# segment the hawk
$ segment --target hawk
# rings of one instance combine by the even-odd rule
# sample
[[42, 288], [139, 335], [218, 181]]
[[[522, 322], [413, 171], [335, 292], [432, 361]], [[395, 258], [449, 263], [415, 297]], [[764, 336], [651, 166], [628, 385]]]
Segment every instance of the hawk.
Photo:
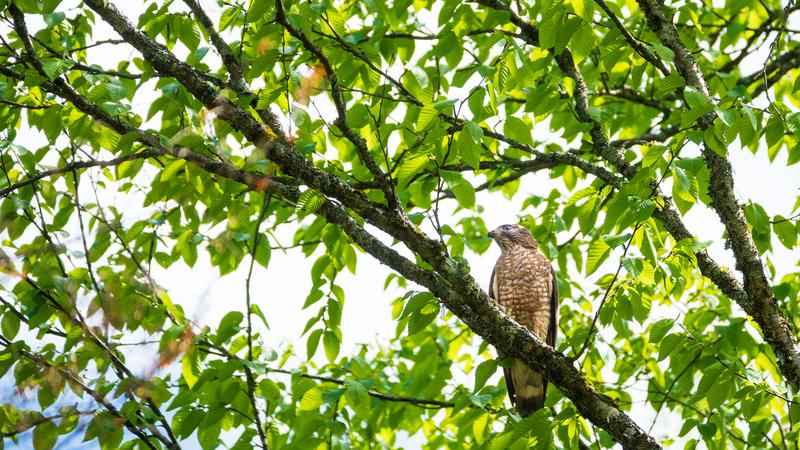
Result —
[[[505, 308], [511, 317], [549, 345], [554, 346], [557, 327], [558, 297], [555, 273], [549, 261], [541, 252], [538, 245], [528, 230], [520, 225], [502, 225], [487, 234], [501, 247], [501, 254], [493, 270], [490, 281], [489, 296]], [[536, 372], [519, 361], [514, 361], [511, 367], [503, 369], [509, 396], [518, 413], [524, 418], [544, 406], [547, 384], [541, 373]]]

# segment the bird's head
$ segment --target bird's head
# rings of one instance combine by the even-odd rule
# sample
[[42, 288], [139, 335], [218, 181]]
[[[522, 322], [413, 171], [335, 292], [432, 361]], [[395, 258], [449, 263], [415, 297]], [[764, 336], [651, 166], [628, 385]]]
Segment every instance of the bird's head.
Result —
[[498, 227], [488, 233], [488, 237], [492, 238], [501, 248], [504, 252], [516, 246], [520, 246], [534, 250], [539, 247], [531, 234], [525, 227], [517, 224], [506, 224]]

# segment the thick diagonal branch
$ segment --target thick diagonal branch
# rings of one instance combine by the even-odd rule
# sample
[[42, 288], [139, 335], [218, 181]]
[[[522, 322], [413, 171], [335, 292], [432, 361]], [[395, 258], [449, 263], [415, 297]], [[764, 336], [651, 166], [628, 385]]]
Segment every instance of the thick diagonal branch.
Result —
[[[709, 191], [713, 208], [724, 225], [739, 269], [743, 275], [745, 296], [738, 296], [733, 298], [760, 326], [765, 339], [773, 349], [783, 376], [794, 389], [800, 388], [800, 350], [789, 326], [789, 322], [779, 308], [742, 209], [735, 196], [732, 167], [729, 160], [704, 145], [702, 152], [710, 174]], [[708, 96], [709, 90], [702, 72], [697, 62], [681, 41], [673, 24], [667, 19], [663, 4], [657, 0], [637, 0], [651, 29], [655, 32], [661, 42], [675, 53], [675, 65], [691, 86]], [[709, 127], [713, 119], [701, 119]]]

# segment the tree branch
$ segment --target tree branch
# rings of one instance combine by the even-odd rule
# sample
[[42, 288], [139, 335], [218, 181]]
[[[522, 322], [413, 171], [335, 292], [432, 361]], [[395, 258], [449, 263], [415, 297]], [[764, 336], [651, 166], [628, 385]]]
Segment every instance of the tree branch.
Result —
[[25, 423], [20, 423], [16, 424], [16, 428], [14, 431], [6, 432], [0, 432], [0, 438], [12, 438], [44, 423], [72, 416], [81, 415], [93, 415], [99, 412], [95, 410], [83, 411], [75, 410], [73, 411], [67, 411], [61, 414], [57, 414], [52, 416], [42, 416], [30, 421], [26, 421]]
[[[416, 406], [427, 409], [450, 408], [454, 407], [455, 403], [451, 402], [420, 398], [393, 395], [371, 390], [367, 390], [368, 394], [372, 397], [389, 402], [407, 403]], [[296, 370], [293, 371], [268, 367], [264, 369], [268, 372], [278, 373], [295, 376], [312, 380], [326, 382], [340, 385], [345, 385], [347, 381], [331, 377], [316, 375], [300, 372]], [[198, 342], [201, 348], [210, 348], [220, 352], [218, 355], [234, 360], [240, 360], [242, 359], [219, 346], [216, 346], [206, 341]], [[214, 354], [218, 353], [208, 352]]]
[[[18, 318], [21, 322], [26, 324], [31, 331], [36, 329], [29, 326], [29, 321], [28, 317], [19, 310], [14, 307], [15, 306], [3, 298], [1, 295], [0, 297], [0, 302], [5, 306], [6, 310]], [[51, 335], [56, 336], [63, 338], [67, 338], [67, 334], [63, 331], [54, 326], [47, 329], [39, 329], [39, 330]]]
[[659, 70], [663, 75], [669, 75], [669, 71], [662, 61], [657, 58], [633, 36], [631, 34], [609, 6], [604, 0], [594, 0], [603, 10], [609, 18], [619, 30], [625, 39], [637, 53]]
[[[763, 335], [775, 354], [782, 373], [788, 383], [796, 390], [800, 385], [800, 351], [789, 327], [789, 322], [780, 310], [763, 267], [742, 209], [736, 199], [731, 165], [728, 159], [716, 153], [705, 145], [702, 150], [710, 174], [709, 194], [712, 199], [712, 207], [717, 213], [726, 229], [737, 264], [737, 268], [744, 274], [744, 295], [731, 296], [759, 325]], [[709, 96], [709, 91], [704, 77], [696, 61], [680, 40], [674, 26], [666, 17], [663, 4], [656, 0], [637, 0], [650, 26], [664, 45], [676, 53], [675, 63], [690, 85]], [[701, 119], [701, 124], [710, 125], [714, 117]]]
[[[519, 359], [535, 369], [543, 371], [571, 399], [582, 414], [606, 430], [627, 448], [659, 448], [653, 438], [649, 436], [607, 398], [598, 393], [569, 361], [512, 320], [481, 290], [462, 265], [448, 257], [443, 247], [397, 215], [389, 212], [368, 200], [333, 175], [318, 170], [283, 142], [266, 140], [263, 127], [247, 113], [221, 97], [189, 67], [137, 30], [112, 6], [98, 0], [85, 0], [85, 4], [96, 12], [130, 43], [136, 47], [156, 70], [173, 76], [208, 107], [219, 108], [220, 116], [257, 145], [265, 149], [269, 158], [278, 164], [288, 175], [299, 178], [316, 190], [340, 202], [379, 228], [402, 241], [413, 251], [434, 267], [437, 272], [426, 270], [403, 257], [366, 231], [339, 205], [327, 200], [318, 211], [330, 222], [340, 226], [360, 247], [409, 279], [427, 287], [444, 302], [446, 306], [478, 333], [504, 353]], [[244, 182], [253, 189], [262, 190], [284, 197], [299, 195], [296, 189], [234, 167], [224, 162], [210, 160], [187, 149], [163, 149], [171, 154], [189, 160], [214, 173]], [[70, 91], [61, 88], [63, 93], [73, 97], [81, 109], [103, 117], [108, 116], [75, 97]], [[111, 125], [127, 132], [132, 128], [117, 121]], [[157, 148], [158, 141], [149, 143]]]
[[401, 214], [400, 203], [394, 191], [394, 185], [389, 177], [383, 173], [371, 154], [366, 141], [351, 128], [347, 119], [347, 106], [343, 96], [337, 75], [330, 61], [320, 48], [309, 39], [303, 31], [291, 25], [286, 16], [281, 0], [276, 0], [276, 20], [311, 53], [318, 59], [324, 68], [326, 78], [330, 84], [331, 97], [338, 113], [334, 123], [342, 132], [345, 137], [354, 145], [361, 160], [378, 183], [386, 198], [389, 208]]
[[[728, 272], [721, 267], [704, 251], [696, 252], [697, 262], [702, 274], [712, 280], [719, 289], [731, 298], [761, 326], [763, 335], [776, 355], [783, 374], [794, 387], [800, 385], [800, 356], [786, 318], [782, 315], [773, 296], [744, 217], [733, 195], [733, 184], [729, 162], [706, 148], [703, 153], [709, 163], [712, 197], [719, 197], [714, 202], [714, 208], [724, 208], [720, 215], [734, 244], [734, 253], [745, 274], [745, 288]], [[653, 0], [638, 0], [650, 24], [663, 44], [675, 52], [678, 69], [690, 83], [699, 83], [696, 88], [708, 96], [708, 89], [698, 65], [691, 54], [680, 41], [674, 26], [668, 23], [660, 4]], [[657, 191], [656, 195], [665, 200], [665, 205], [653, 214], [677, 241], [692, 237], [669, 199]], [[586, 121], [588, 117], [588, 90], [580, 75], [565, 52], [556, 57], [562, 70], [576, 81], [576, 108], [579, 120]], [[636, 168], [627, 163], [619, 152], [595, 139], [595, 150], [613, 165], [627, 178], [632, 178], [637, 172]], [[538, 45], [538, 30], [511, 11], [511, 20], [523, 29], [526, 42]], [[490, 4], [507, 11], [507, 5], [491, 0], [477, 0], [482, 4]]]
[[196, 0], [183, 0], [192, 12], [195, 17], [208, 34], [212, 44], [217, 50], [229, 74], [232, 84], [237, 92], [249, 94], [249, 89], [244, 79], [243, 72], [237, 60], [229, 46], [221, 37], [217, 32], [211, 20]]
[[750, 86], [760, 81], [762, 82], [753, 89], [751, 96], [754, 98], [764, 92], [791, 70], [800, 67], [800, 48], [795, 48], [782, 54], [766, 65], [764, 71], [759, 71], [739, 79], [738, 84], [746, 86]]
[[[271, 195], [265, 193], [263, 201], [255, 227], [249, 268], [245, 283], [247, 330], [246, 328], [247, 339], [247, 360], [253, 362], [252, 314], [251, 293], [251, 280], [261, 235], [259, 230], [261, 225], [266, 217], [267, 210], [271, 201]], [[258, 434], [262, 449], [268, 450], [269, 448], [257, 405], [256, 394], [256, 385], [254, 375], [247, 364], [243, 365], [246, 376], [248, 390], [248, 394], [253, 412], [254, 423], [257, 428]]]
[[[68, 380], [90, 396], [110, 413], [122, 421], [127, 429], [136, 436], [148, 447], [152, 450], [157, 450], [158, 448], [146, 435], [140, 428], [128, 419], [109, 401], [97, 391], [91, 388], [70, 371], [56, 365], [10, 341], [0, 334], [0, 344], [18, 354], [28, 359], [38, 365], [45, 368], [53, 369], [61, 375], [64, 379]], [[166, 443], [170, 441], [151, 425], [144, 423], [148, 431], [159, 440]]]
[[[111, 362], [120, 377], [134, 378], [132, 373], [113, 350], [97, 336], [81, 317], [77, 310], [75, 312], [77, 317], [73, 317], [58, 301], [49, 294], [37, 287], [34, 281], [30, 277], [24, 276], [27, 282], [45, 295], [57, 309], [61, 311], [83, 330], [89, 341], [93, 343], [100, 349], [109, 356]], [[42, 64], [39, 60], [33, 48], [23, 14], [13, 3], [8, 7], [13, 18], [14, 28], [22, 41], [27, 53], [27, 58], [30, 62], [41, 74], [45, 75]], [[168, 422], [152, 398], [145, 397], [147, 404], [157, 416], [168, 435], [169, 440], [160, 435], [169, 449], [176, 449], [180, 447]], [[98, 285], [92, 276], [93, 283], [99, 295], [101, 295]], [[58, 78], [57, 81], [61, 82], [61, 87], [68, 86], [62, 79]], [[87, 253], [86, 257], [88, 262], [89, 255]], [[85, 246], [85, 235], [83, 237]]]

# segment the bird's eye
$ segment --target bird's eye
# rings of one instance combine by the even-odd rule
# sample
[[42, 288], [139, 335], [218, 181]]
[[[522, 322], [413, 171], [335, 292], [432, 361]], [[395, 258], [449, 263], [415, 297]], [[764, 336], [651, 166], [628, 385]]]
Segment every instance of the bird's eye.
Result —
[[511, 229], [511, 225], [506, 225], [502, 226], [502, 229], [507, 230]]

